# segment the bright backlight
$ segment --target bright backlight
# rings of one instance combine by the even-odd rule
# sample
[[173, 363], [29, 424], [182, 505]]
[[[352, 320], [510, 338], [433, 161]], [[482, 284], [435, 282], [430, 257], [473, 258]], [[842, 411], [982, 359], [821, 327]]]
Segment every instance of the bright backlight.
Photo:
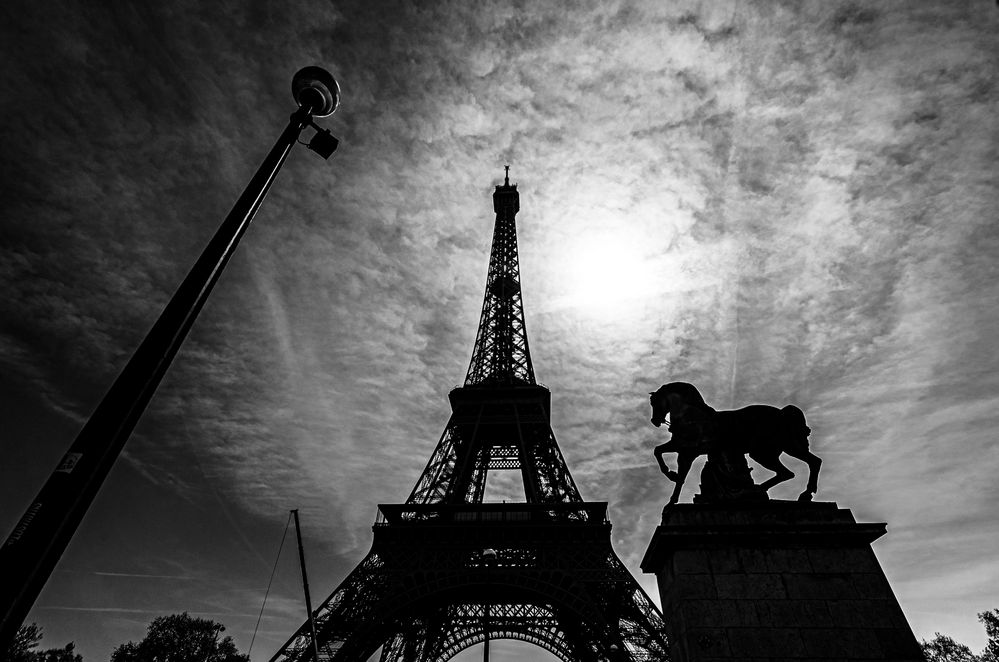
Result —
[[619, 233], [587, 233], [571, 243], [564, 250], [563, 289], [566, 304], [592, 314], [618, 314], [651, 295], [655, 288], [651, 263], [640, 238]]

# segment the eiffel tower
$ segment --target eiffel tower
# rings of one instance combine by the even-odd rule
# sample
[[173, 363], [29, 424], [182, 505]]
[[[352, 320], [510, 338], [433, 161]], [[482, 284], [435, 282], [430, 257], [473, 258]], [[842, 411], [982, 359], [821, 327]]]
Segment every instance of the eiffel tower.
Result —
[[[364, 662], [381, 647], [380, 662], [444, 662], [471, 645], [483, 642], [486, 659], [491, 638], [519, 639], [542, 647], [566, 662], [668, 661], [662, 616], [612, 550], [606, 502], [583, 502], [550, 428], [551, 392], [536, 382], [528, 344], [521, 293], [515, 218], [520, 206], [517, 185], [510, 185], [508, 165], [504, 182], [493, 194], [496, 217], [483, 306], [470, 365], [463, 385], [449, 392], [452, 415], [430, 459], [405, 504], [380, 504], [370, 552], [313, 614], [320, 660]], [[521, 471], [525, 502], [483, 503], [488, 471]], [[270, 662], [308, 661], [313, 657], [310, 628], [306, 621]]]

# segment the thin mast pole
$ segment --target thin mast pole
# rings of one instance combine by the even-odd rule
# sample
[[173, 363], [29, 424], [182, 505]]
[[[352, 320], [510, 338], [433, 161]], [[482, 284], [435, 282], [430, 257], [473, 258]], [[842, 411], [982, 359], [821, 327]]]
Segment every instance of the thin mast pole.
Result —
[[291, 511], [294, 516], [302, 576], [303, 585], [308, 617], [313, 655], [315, 662], [319, 662], [319, 656], [315, 623], [308, 584], [304, 551], [300, 527], [298, 508]]

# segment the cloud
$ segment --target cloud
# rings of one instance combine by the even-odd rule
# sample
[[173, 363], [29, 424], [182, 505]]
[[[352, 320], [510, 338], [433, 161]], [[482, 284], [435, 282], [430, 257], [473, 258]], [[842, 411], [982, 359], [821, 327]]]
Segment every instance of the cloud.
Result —
[[[527, 326], [537, 375], [553, 392], [554, 431], [584, 497], [610, 501], [615, 546], [634, 572], [667, 492], [649, 456], [661, 433], [648, 426], [646, 392], [671, 379], [693, 381], [716, 408], [794, 401], [808, 414], [813, 448], [825, 460], [818, 494], [892, 526], [879, 551], [903, 603], [939, 616], [920, 587], [990, 564], [980, 552], [933, 560], [928, 531], [969, 540], [967, 550], [988, 549], [994, 532], [965, 538], [986, 523], [995, 500], [990, 432], [995, 426], [998, 233], [995, 228], [995, 17], [968, 3], [873, 9], [850, 3], [784, 6], [735, 3], [601, 3], [567, 12], [559, 3], [506, 6], [258, 3], [222, 8], [183, 3], [154, 8], [62, 9], [59, 24], [26, 7], [4, 40], [4, 111], [0, 240], [0, 365], [43, 396], [53, 417], [82, 422], [153, 321], [281, 128], [291, 108], [287, 79], [302, 64], [323, 62], [341, 79], [344, 105], [326, 124], [343, 142], [328, 164], [296, 147], [129, 445], [125, 457], [154, 483], [226, 512], [231, 523], [248, 513], [276, 523], [298, 506], [345, 570], [364, 553], [377, 503], [405, 500], [448, 419], [447, 393], [465, 375], [479, 313], [492, 229], [491, 190], [507, 162], [521, 193], [519, 232]], [[600, 254], [581, 261], [585, 240], [607, 243], [619, 239], [633, 263], [612, 306], [594, 307], [575, 274], [599, 271]], [[804, 480], [801, 475], [774, 493], [793, 498]], [[239, 544], [255, 550], [251, 530]]]

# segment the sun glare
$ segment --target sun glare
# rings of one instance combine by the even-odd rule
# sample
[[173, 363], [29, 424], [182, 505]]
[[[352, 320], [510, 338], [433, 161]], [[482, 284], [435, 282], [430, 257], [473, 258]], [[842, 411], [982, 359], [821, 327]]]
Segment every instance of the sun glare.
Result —
[[647, 298], [654, 290], [654, 271], [641, 238], [618, 233], [603, 232], [586, 234], [564, 248], [565, 262], [561, 275], [563, 279], [562, 290], [567, 305], [594, 315], [608, 315], [619, 314]]

